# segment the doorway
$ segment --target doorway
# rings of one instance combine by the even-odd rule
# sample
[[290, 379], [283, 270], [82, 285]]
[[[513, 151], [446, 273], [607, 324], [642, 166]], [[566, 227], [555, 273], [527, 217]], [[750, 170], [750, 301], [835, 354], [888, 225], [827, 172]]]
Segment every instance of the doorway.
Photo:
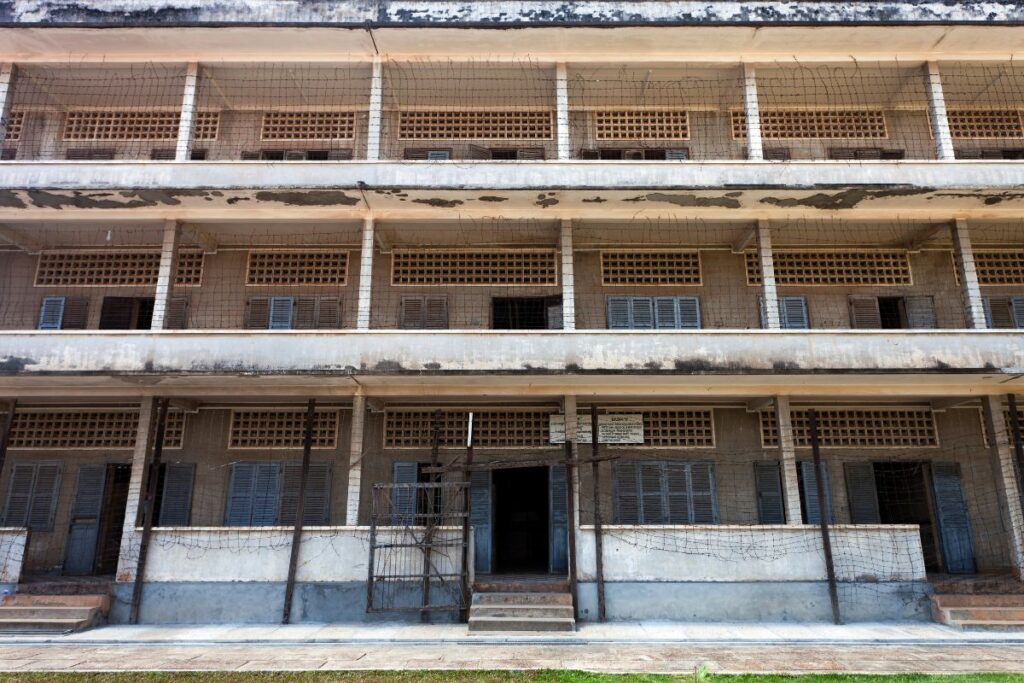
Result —
[[67, 542], [64, 569], [65, 575], [89, 576], [113, 575], [117, 569], [131, 473], [131, 464], [97, 464], [93, 465], [83, 465], [79, 469]]
[[493, 471], [493, 504], [494, 573], [548, 573], [550, 564], [549, 549], [549, 471], [547, 467], [519, 468]]
[[919, 526], [926, 571], [935, 572], [942, 569], [937, 527], [933, 513], [934, 508], [926, 463], [917, 462], [875, 462], [874, 469], [880, 520], [881, 524], [915, 524]]

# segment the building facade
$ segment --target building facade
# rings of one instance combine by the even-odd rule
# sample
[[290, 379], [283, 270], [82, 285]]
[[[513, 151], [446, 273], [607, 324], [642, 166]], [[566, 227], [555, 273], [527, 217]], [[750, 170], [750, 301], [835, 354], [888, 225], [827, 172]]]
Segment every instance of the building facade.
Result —
[[142, 622], [359, 621], [466, 607], [463, 588], [514, 574], [570, 579], [577, 619], [828, 620], [832, 592], [843, 620], [928, 619], [935, 585], [980, 574], [1020, 581], [1024, 567], [1020, 421], [1024, 361], [1024, 46], [1024, 11], [1014, 2], [498, 2], [219, 2], [203, 8], [184, 3], [16, 2], [0, 2], [0, 399], [0, 588], [78, 577], [105, 577], [115, 598], [111, 619]]

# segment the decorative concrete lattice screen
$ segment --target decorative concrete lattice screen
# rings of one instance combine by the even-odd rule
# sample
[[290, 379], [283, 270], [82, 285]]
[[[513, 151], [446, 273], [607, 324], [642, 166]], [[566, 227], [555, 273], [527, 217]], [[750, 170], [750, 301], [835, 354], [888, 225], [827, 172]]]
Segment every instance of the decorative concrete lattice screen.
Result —
[[348, 252], [339, 250], [290, 250], [286, 251], [249, 251], [246, 284], [251, 285], [328, 285], [345, 286], [347, 281]]
[[22, 111], [10, 111], [7, 117], [5, 130], [2, 136], [3, 142], [18, 142], [20, 141], [24, 123], [25, 113]]
[[[933, 413], [929, 408], [879, 408], [875, 409], [818, 409], [818, 422], [819, 440], [821, 448], [937, 448], [939, 444]], [[807, 410], [792, 410], [791, 416], [795, 446], [799, 448], [811, 447]], [[766, 447], [778, 447], [778, 431], [774, 411], [765, 411], [760, 414], [762, 445]]]
[[599, 110], [594, 113], [595, 137], [600, 140], [686, 140], [690, 137], [689, 131], [688, 112], [684, 110]]
[[[880, 110], [786, 109], [760, 109], [762, 138], [782, 140], [815, 139], [880, 139], [888, 137], [884, 112]], [[746, 114], [735, 109], [732, 113], [732, 138], [739, 140], [746, 138]]]
[[549, 111], [435, 111], [403, 111], [399, 113], [399, 126], [398, 137], [402, 140], [547, 140], [553, 138], [553, 113]]
[[[135, 409], [79, 410], [47, 410], [19, 409], [15, 413], [11, 431], [9, 447], [15, 449], [53, 450], [60, 449], [86, 450], [107, 449], [134, 449], [138, 429], [139, 411]], [[170, 410], [167, 415], [163, 447], [170, 449], [181, 449], [184, 443], [185, 415], [181, 410]]]
[[[73, 110], [66, 113], [63, 138], [67, 141], [125, 141], [148, 140], [176, 140], [179, 133], [180, 111], [151, 111]], [[193, 140], [215, 140], [219, 126], [219, 112], [196, 112]]]
[[950, 109], [947, 115], [951, 133], [954, 138], [963, 139], [999, 139], [1024, 137], [1024, 126], [1020, 112], [1016, 110], [962, 110]]
[[713, 410], [653, 410], [643, 412], [644, 432], [644, 446], [666, 448], [714, 448], [715, 444]]
[[515, 249], [514, 250], [396, 250], [392, 255], [392, 284], [430, 286], [453, 285], [506, 285], [511, 286], [558, 285], [557, 251], [553, 249]]
[[702, 285], [702, 276], [700, 255], [698, 251], [660, 250], [656, 251], [601, 251], [602, 281], [604, 285]]
[[355, 113], [350, 111], [295, 111], [293, 112], [266, 112], [263, 116], [261, 132], [261, 139], [265, 141], [328, 140], [352, 140], [355, 134]]
[[[306, 410], [243, 410], [239, 409], [232, 411], [228, 448], [233, 449], [300, 449], [304, 447], [305, 424]], [[315, 414], [313, 430], [313, 449], [334, 449], [337, 445], [339, 422], [339, 410], [318, 410]]]
[[1019, 285], [1024, 284], [1024, 250], [1005, 249], [996, 251], [975, 251], [974, 254], [977, 277], [980, 285]]
[[[490, 410], [474, 411], [474, 448], [533, 448], [549, 446], [549, 417], [553, 410], [541, 408], [528, 408], [516, 410]], [[434, 420], [434, 410], [388, 410], [385, 416], [384, 447], [396, 449], [411, 448], [431, 448]], [[469, 411], [444, 410], [441, 414], [441, 431], [440, 448], [465, 448]]]
[[[161, 255], [159, 251], [129, 251], [117, 252], [95, 251], [64, 251], [60, 252], [43, 252], [39, 256], [34, 286], [75, 286], [79, 287], [120, 286], [156, 286]], [[204, 260], [203, 253], [196, 251], [183, 251], [178, 254], [175, 284], [179, 286], [197, 286], [201, 284]]]
[[[847, 251], [816, 251], [776, 250], [773, 254], [776, 285], [831, 286], [871, 286], [912, 285], [911, 267], [907, 253], [901, 250]], [[747, 285], [760, 285], [763, 281], [757, 252], [746, 251]]]

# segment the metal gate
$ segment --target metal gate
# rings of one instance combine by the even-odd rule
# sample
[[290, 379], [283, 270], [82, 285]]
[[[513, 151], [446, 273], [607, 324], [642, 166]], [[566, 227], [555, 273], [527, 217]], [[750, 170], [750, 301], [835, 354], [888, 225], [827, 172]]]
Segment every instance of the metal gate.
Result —
[[438, 482], [440, 483], [375, 484], [373, 489], [368, 571], [367, 612], [407, 612], [454, 611], [468, 609], [469, 566], [465, 527], [467, 523], [466, 501], [468, 484], [463, 482]]

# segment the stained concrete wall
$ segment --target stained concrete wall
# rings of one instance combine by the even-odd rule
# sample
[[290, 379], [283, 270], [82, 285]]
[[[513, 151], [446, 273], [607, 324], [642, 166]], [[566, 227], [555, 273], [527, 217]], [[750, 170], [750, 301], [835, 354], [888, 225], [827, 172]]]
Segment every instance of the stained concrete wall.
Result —
[[22, 574], [22, 569], [28, 537], [28, 532], [21, 528], [0, 528], [0, 591], [6, 585], [17, 584]]

